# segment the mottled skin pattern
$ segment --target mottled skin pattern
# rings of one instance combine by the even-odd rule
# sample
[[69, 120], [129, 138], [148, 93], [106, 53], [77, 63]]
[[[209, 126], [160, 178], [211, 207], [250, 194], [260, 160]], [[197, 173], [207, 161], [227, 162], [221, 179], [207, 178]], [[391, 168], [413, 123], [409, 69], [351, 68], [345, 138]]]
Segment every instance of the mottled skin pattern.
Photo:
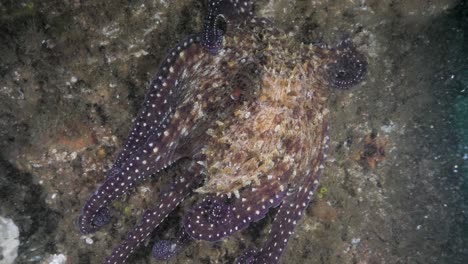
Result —
[[[258, 249], [249, 249], [237, 259], [237, 263], [277, 263], [296, 225], [308, 204], [322, 172], [329, 141], [327, 99], [330, 87], [345, 89], [357, 84], [366, 74], [366, 59], [357, 52], [348, 39], [332, 50], [309, 45], [296, 44], [270, 22], [256, 18], [249, 10], [243, 21], [232, 19], [225, 7], [252, 7], [250, 1], [209, 1], [209, 14], [202, 34], [189, 37], [169, 52], [150, 87], [144, 103], [125, 145], [105, 181], [86, 203], [79, 220], [81, 233], [92, 233], [110, 221], [109, 204], [145, 179], [182, 158], [188, 158], [192, 161], [185, 174], [179, 176], [160, 197], [158, 206], [145, 212], [140, 224], [131, 231], [125, 241], [117, 247], [104, 263], [125, 263], [137, 246], [194, 190], [200, 201], [185, 214], [182, 233], [173, 241], [158, 241], [153, 248], [153, 255], [160, 260], [166, 260], [178, 253], [189, 238], [200, 240], [217, 241], [265, 217], [270, 208], [279, 207], [266, 242]], [[227, 20], [228, 26], [221, 32], [216, 25], [219, 15]]]

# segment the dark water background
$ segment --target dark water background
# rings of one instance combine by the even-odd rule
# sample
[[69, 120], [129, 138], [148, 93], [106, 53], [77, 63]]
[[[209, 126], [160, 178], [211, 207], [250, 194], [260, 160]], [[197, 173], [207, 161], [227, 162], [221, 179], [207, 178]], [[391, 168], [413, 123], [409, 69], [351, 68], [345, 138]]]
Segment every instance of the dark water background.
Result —
[[[282, 259], [284, 263], [468, 263], [468, 6], [465, 1], [449, 0], [399, 0], [263, 1], [257, 3], [257, 14], [271, 18], [294, 39], [307, 43], [327, 43], [332, 46], [345, 34], [350, 34], [359, 50], [369, 59], [369, 72], [365, 83], [350, 91], [335, 92], [330, 100], [333, 128], [330, 155], [319, 191], [297, 228]], [[140, 187], [134, 195], [126, 197], [112, 206], [117, 213], [110, 228], [89, 236], [79, 234], [75, 221], [86, 199], [99, 184], [121, 145], [144, 97], [147, 84], [167, 51], [185, 36], [200, 30], [206, 2], [193, 0], [161, 1], [54, 1], [2, 0], [0, 4], [0, 217], [12, 220], [19, 229], [19, 250], [15, 263], [65, 263], [99, 263], [125, 235], [158, 194], [162, 181], [154, 180]], [[246, 245], [259, 242], [271, 220], [269, 216], [249, 230], [217, 243], [194, 243], [170, 263], [231, 263]], [[377, 135], [386, 155], [374, 166], [359, 158], [367, 135]], [[172, 236], [181, 214], [177, 212], [154, 234], [153, 239]], [[155, 263], [149, 256], [151, 242], [140, 249], [131, 263]], [[0, 245], [9, 240], [4, 237], [5, 225], [0, 226]], [[180, 165], [163, 174], [169, 176], [180, 172]], [[8, 258], [0, 253], [0, 263], [7, 263]]]

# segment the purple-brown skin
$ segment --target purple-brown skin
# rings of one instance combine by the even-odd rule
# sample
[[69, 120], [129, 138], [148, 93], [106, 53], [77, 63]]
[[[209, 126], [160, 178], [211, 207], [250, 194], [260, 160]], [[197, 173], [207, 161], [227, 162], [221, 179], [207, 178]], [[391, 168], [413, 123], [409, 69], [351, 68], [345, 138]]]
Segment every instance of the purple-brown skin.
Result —
[[253, 1], [249, 0], [248, 1], [234, 0], [208, 0], [208, 11], [205, 20], [201, 37], [203, 46], [207, 51], [213, 55], [216, 55], [221, 48], [223, 43], [223, 37], [227, 28], [222, 28], [223, 23], [229, 23], [230, 26], [239, 24], [239, 22], [245, 21], [252, 17], [253, 17]]
[[[193, 190], [200, 201], [184, 215], [181, 235], [173, 241], [158, 241], [153, 248], [153, 255], [160, 260], [167, 260], [180, 252], [188, 237], [198, 240], [216, 241], [248, 227], [250, 223], [263, 219], [271, 207], [279, 207], [265, 243], [257, 249], [248, 249], [235, 263], [278, 263], [296, 224], [300, 219], [312, 196], [322, 172], [329, 143], [327, 99], [330, 87], [346, 89], [359, 83], [366, 74], [367, 63], [364, 56], [358, 53], [349, 40], [343, 41], [338, 47], [331, 49], [309, 45], [296, 44], [283, 32], [264, 20], [249, 14], [248, 19], [232, 26], [220, 35], [207, 29], [213, 27], [205, 25], [204, 30], [215, 37], [208, 40], [202, 34], [189, 37], [169, 52], [151, 85], [143, 105], [125, 145], [103, 183], [86, 203], [79, 219], [80, 231], [85, 234], [95, 232], [110, 221], [109, 205], [114, 200], [133, 189], [138, 183], [182, 158], [192, 159], [187, 172], [179, 176], [160, 197], [158, 206], [145, 212], [142, 220], [103, 263], [125, 263], [134, 251], [152, 232]], [[210, 1], [221, 7], [243, 4], [247, 1]], [[217, 16], [230, 17], [222, 8], [211, 12]], [[219, 37], [223, 40], [216, 45], [211, 46]]]

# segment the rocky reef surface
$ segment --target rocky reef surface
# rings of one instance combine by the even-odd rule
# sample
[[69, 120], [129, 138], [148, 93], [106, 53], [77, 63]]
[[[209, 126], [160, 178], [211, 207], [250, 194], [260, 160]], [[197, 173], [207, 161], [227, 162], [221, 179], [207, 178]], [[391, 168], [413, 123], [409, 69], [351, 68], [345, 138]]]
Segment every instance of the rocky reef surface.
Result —
[[[270, 1], [261, 0], [256, 3], [257, 13], [270, 18], [288, 33], [290, 37], [302, 42], [335, 45], [347, 34], [369, 61], [367, 80], [359, 88], [344, 92], [334, 90], [329, 106], [332, 117], [331, 142], [328, 160], [317, 194], [289, 243], [283, 258], [293, 263], [465, 263], [468, 258], [466, 184], [466, 151], [456, 129], [465, 125], [454, 102], [466, 101], [468, 88], [466, 43], [468, 8], [462, 1], [449, 0], [433, 1], [354, 0]], [[161, 179], [146, 182], [132, 194], [111, 205], [120, 214], [106, 231], [84, 236], [79, 233], [76, 221], [84, 202], [100, 183], [122, 145], [143, 99], [148, 84], [168, 50], [184, 37], [201, 29], [206, 2], [185, 0], [169, 1], [156, 0], [144, 1], [53, 1], [8, 0], [0, 2], [0, 217], [11, 219], [19, 229], [19, 245], [16, 263], [100, 263], [158, 196], [161, 186], [180, 172], [182, 165], [176, 165], [164, 171]], [[249, 229], [217, 243], [195, 242], [169, 263], [231, 263], [246, 246], [257, 243], [273, 217], [267, 217]], [[155, 233], [153, 239], [170, 238], [176, 231], [173, 224], [181, 221], [177, 211]], [[137, 253], [132, 263], [155, 263], [148, 254], [150, 245], [145, 245]], [[5, 257], [0, 257], [0, 263], [8, 263]]]

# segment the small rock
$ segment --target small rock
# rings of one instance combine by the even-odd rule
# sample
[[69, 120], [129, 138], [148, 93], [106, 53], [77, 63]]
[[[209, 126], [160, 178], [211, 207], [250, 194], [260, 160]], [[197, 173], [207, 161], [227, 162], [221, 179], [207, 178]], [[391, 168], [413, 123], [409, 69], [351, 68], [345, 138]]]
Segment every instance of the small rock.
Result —
[[18, 255], [19, 237], [19, 229], [15, 224], [12, 219], [6, 218], [0, 216], [0, 259], [2, 264], [10, 264], [14, 263]]
[[65, 264], [67, 259], [67, 257], [63, 254], [53, 254], [47, 259], [45, 263], [50, 264]]

